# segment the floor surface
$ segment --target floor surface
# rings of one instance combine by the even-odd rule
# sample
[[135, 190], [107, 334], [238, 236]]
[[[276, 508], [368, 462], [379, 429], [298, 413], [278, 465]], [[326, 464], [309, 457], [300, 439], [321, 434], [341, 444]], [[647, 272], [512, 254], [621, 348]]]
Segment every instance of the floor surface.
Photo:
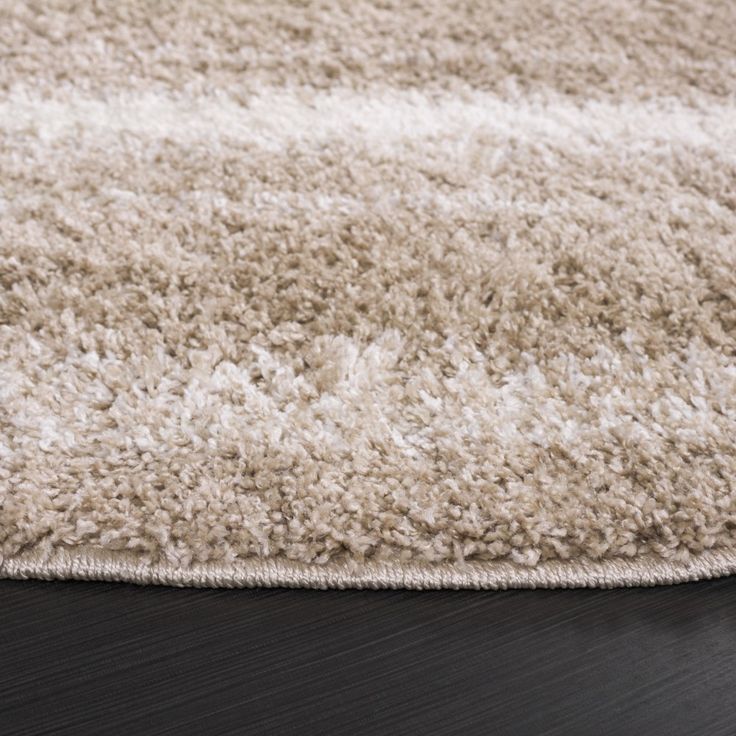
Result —
[[732, 736], [736, 731], [736, 577], [714, 581], [648, 589], [458, 592], [259, 590], [204, 590], [78, 582], [0, 581], [0, 735], [83, 734], [337, 734], [592, 735], [617, 734]]

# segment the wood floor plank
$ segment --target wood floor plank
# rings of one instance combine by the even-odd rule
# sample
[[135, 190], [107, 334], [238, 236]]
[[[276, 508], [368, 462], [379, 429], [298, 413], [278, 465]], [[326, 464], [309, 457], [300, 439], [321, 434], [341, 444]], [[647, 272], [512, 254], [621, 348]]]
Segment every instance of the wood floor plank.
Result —
[[736, 717], [736, 578], [653, 589], [479, 592], [428, 591], [197, 590], [115, 584], [0, 581], [0, 732], [5, 736], [126, 733], [145, 734], [566, 734], [732, 734]]

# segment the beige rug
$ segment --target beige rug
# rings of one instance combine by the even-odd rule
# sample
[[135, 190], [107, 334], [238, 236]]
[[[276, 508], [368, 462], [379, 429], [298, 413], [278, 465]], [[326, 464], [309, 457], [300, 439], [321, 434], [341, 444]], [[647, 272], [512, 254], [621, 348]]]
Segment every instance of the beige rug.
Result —
[[0, 575], [8, 577], [95, 578], [189, 585], [480, 587], [655, 584], [736, 572], [736, 3], [695, 1], [293, 2], [0, 2], [0, 20]]

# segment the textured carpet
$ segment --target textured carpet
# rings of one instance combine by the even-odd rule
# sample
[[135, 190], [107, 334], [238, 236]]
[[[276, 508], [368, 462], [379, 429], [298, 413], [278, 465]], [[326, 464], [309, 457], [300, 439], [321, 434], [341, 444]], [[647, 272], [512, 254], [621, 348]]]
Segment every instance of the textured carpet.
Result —
[[15, 577], [84, 577], [199, 585], [444, 586], [624, 585], [671, 582], [736, 572], [736, 4], [727, 2], [518, 2], [130, 2], [4, 2], [0, 2], [0, 575]]

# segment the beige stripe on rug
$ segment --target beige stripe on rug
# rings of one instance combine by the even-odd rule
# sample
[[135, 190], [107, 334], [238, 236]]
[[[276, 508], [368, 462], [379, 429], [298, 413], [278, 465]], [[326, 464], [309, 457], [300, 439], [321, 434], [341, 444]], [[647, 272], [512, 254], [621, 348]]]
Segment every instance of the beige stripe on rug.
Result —
[[0, 2], [0, 577], [104, 579], [209, 586], [504, 587], [658, 584], [736, 572], [736, 33], [736, 3], [574, 0], [237, 2], [230, 1]]

